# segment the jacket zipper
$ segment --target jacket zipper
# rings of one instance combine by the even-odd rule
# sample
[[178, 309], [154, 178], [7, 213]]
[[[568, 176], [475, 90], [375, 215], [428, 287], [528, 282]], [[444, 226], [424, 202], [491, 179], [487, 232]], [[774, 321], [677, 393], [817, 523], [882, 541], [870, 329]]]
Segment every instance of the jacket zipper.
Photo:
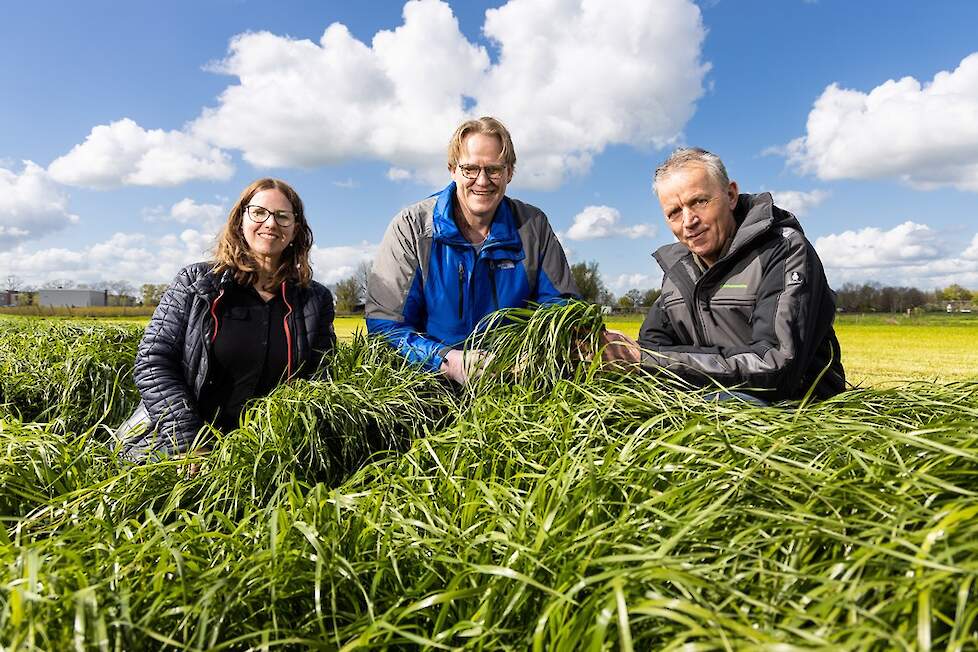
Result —
[[698, 280], [694, 281], [693, 302], [694, 312], [694, 323], [697, 325], [702, 345], [712, 345], [712, 340], [708, 339], [706, 333], [706, 320], [704, 314], [711, 314], [712, 311], [709, 300], [701, 304], [699, 299], [700, 293], [700, 289], [705, 285], [704, 280], [713, 273], [716, 276], [715, 270], [721, 261], [717, 261], [714, 265], [704, 271]]
[[465, 283], [464, 265], [460, 262], [458, 266], [458, 319], [462, 320], [464, 315], [463, 310], [463, 295]]
[[491, 286], [494, 305], [495, 310], [499, 311], [499, 303], [496, 283], [494, 271], [495, 267], [493, 260], [488, 261], [489, 271], [489, 277]]
[[283, 319], [283, 325], [286, 337], [287, 345], [287, 378], [291, 378], [292, 374], [292, 342], [291, 331], [289, 327], [288, 321], [293, 312], [293, 309], [286, 296], [286, 288], [284, 280], [281, 285], [281, 292], [283, 300], [288, 309], [288, 310]]
[[213, 322], [213, 330], [210, 342], [212, 345], [216, 340], [218, 332], [218, 323], [219, 321], [216, 312], [217, 306], [225, 291], [222, 287], [217, 296], [211, 304], [210, 312]]

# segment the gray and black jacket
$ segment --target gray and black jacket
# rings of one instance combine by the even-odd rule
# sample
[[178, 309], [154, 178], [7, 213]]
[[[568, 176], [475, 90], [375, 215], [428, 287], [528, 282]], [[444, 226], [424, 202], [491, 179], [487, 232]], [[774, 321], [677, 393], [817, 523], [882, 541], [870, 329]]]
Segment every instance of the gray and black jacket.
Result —
[[815, 383], [814, 397], [823, 399], [843, 391], [846, 385], [839, 344], [834, 331], [835, 295], [829, 287], [820, 260], [794, 215], [775, 206], [770, 194], [740, 195], [734, 214], [738, 227], [727, 253], [704, 272], [686, 246], [676, 242], [656, 250], [655, 257], [664, 272], [662, 294], [650, 310], [640, 330], [639, 341], [643, 348], [643, 368], [668, 370], [697, 385], [710, 384], [711, 379], [727, 387], [738, 385], [767, 400], [801, 399]]
[[[136, 410], [117, 430], [117, 438], [123, 441], [123, 453], [131, 459], [142, 459], [154, 451], [167, 454], [186, 452], [204, 424], [197, 410], [197, 401], [206, 383], [213, 382], [208, 373], [212, 344], [219, 330], [217, 307], [226, 288], [235, 282], [231, 271], [225, 271], [219, 278], [213, 271], [214, 263], [196, 263], [181, 270], [163, 295], [139, 345], [134, 370], [134, 379], [142, 400]], [[288, 347], [288, 377], [308, 377], [319, 367], [325, 354], [335, 347], [333, 298], [329, 290], [318, 282], [311, 282], [308, 288], [285, 282], [280, 288], [286, 307], [284, 325]]]

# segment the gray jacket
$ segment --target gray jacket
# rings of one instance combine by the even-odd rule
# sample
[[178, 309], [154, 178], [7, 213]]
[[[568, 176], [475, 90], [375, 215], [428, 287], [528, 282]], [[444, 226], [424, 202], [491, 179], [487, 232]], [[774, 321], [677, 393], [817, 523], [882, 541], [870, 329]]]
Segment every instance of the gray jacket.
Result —
[[[217, 307], [225, 288], [234, 281], [232, 272], [226, 271], [219, 277], [212, 272], [213, 263], [199, 263], [183, 268], [163, 295], [139, 345], [134, 370], [134, 379], [142, 400], [135, 411], [118, 429], [116, 435], [123, 443], [123, 454], [133, 459], [142, 459], [154, 451], [170, 454], [186, 452], [204, 424], [197, 410], [197, 401], [206, 382], [210, 382], [209, 369], [211, 345], [218, 332]], [[308, 376], [318, 368], [325, 353], [335, 347], [333, 298], [328, 289], [315, 281], [305, 288], [286, 283], [281, 288], [288, 310], [285, 321], [289, 352], [289, 376]]]
[[693, 259], [692, 253], [680, 242], [665, 246], [654, 253], [664, 273], [661, 295], [648, 314], [640, 330], [639, 343], [650, 352], [644, 353], [642, 365], [649, 370], [667, 369], [696, 384], [707, 385], [711, 379], [727, 387], [738, 385], [767, 400], [801, 399], [815, 383], [814, 397], [826, 399], [846, 388], [839, 344], [834, 331], [835, 296], [829, 287], [820, 260], [794, 215], [773, 205], [771, 194], [740, 195], [734, 214], [738, 227], [727, 253], [704, 273]]

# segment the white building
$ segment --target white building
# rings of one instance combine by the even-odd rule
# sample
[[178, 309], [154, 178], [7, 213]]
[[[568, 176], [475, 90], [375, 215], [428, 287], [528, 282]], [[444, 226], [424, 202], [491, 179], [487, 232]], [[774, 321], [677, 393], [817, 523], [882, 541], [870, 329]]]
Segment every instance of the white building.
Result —
[[107, 291], [101, 290], [75, 289], [40, 289], [39, 293], [38, 302], [40, 306], [59, 307], [76, 307], [107, 306]]

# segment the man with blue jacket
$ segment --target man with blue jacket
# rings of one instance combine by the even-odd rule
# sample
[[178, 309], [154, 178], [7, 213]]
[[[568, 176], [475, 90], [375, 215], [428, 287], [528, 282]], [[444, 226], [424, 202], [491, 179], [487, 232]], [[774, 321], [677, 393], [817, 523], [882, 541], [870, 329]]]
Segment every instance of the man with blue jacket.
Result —
[[448, 168], [453, 181], [440, 192], [402, 210], [389, 226], [376, 256], [368, 284], [366, 314], [368, 333], [381, 335], [407, 359], [462, 383], [483, 366], [485, 353], [460, 348], [483, 317], [499, 309], [562, 301], [579, 295], [565, 255], [544, 213], [535, 207], [505, 196], [506, 186], [513, 176], [516, 157], [510, 133], [500, 122], [489, 116], [463, 122], [455, 131], [448, 148]]

